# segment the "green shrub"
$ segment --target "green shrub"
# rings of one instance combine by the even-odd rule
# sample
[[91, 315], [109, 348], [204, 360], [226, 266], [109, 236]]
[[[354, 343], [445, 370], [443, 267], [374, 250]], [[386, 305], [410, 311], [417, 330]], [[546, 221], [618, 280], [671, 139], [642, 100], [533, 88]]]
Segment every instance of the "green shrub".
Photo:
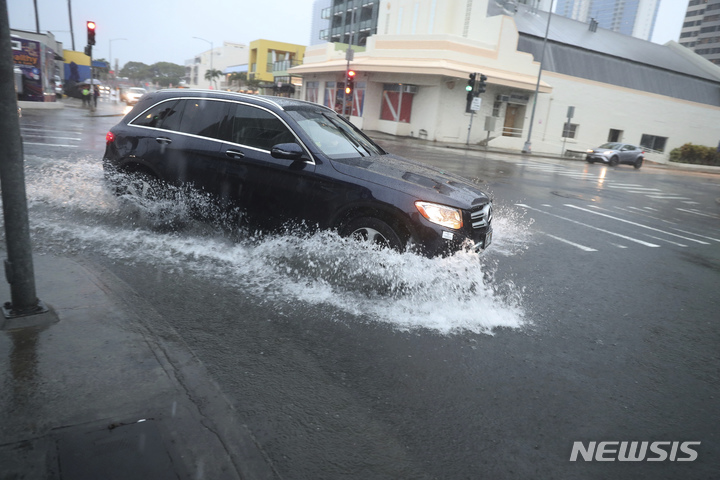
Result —
[[671, 150], [669, 159], [672, 162], [707, 165], [720, 166], [720, 154], [715, 147], [708, 147], [687, 143], [678, 148]]

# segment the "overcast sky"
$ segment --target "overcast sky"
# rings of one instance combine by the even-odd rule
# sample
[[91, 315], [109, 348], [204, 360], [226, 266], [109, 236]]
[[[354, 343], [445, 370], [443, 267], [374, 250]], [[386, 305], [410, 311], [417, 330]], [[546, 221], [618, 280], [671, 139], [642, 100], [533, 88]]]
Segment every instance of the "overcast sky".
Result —
[[[93, 57], [109, 59], [111, 47], [113, 57], [118, 59], [120, 67], [129, 61], [137, 61], [149, 64], [164, 61], [184, 65], [185, 61], [210, 48], [210, 43], [192, 37], [200, 37], [220, 47], [223, 41], [248, 44], [255, 39], [266, 39], [305, 45], [309, 45], [313, 0], [177, 0], [169, 1], [147, 0], [120, 0], [112, 2], [105, 0], [36, 0], [41, 32], [51, 31], [66, 49], [72, 49], [69, 21], [68, 3], [72, 4], [75, 50], [82, 51], [86, 43], [86, 20], [94, 20], [97, 24], [96, 44], [93, 51]], [[659, 43], [678, 39], [689, 0], [662, 0], [652, 41]], [[11, 29], [36, 31], [34, 4], [33, 0], [8, 0], [8, 11]]]

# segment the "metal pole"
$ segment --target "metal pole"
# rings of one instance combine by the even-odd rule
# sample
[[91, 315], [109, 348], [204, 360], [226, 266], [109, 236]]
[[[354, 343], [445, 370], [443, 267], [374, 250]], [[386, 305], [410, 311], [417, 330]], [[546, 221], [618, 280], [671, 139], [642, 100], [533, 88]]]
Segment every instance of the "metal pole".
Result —
[[11, 302], [5, 304], [4, 313], [6, 317], [29, 315], [46, 311], [37, 298], [36, 294], [25, 184], [22, 144], [18, 114], [17, 96], [14, 89], [13, 70], [13, 60], [6, 0], [0, 0], [0, 181], [8, 258], [5, 262], [5, 273], [11, 292]]
[[[214, 50], [213, 42], [210, 41], [200, 37], [192, 37], [192, 38], [201, 40], [206, 42], [210, 44], [211, 48], [210, 53], [210, 70], [212, 73], [213, 67], [213, 48]], [[211, 78], [210, 83], [211, 89], [212, 87], [212, 80]]]
[[69, 21], [70, 26], [71, 40], [72, 44], [72, 48], [73, 52], [75, 50], [74, 33], [72, 18], [72, 13], [71, 0], [68, 0]]
[[545, 35], [543, 42], [542, 51], [540, 61], [540, 66], [536, 85], [531, 116], [527, 141], [526, 141], [522, 150], [523, 153], [531, 153], [531, 138], [537, 102], [537, 98], [539, 93], [539, 86], [540, 84], [547, 41], [549, 32], [550, 23], [552, 16], [552, 12], [554, 0], [551, 0], [550, 8], [548, 12], [548, 18]]
[[469, 145], [469, 142], [471, 130], [474, 114], [474, 110], [471, 110], [470, 116], [470, 120], [468, 129], [468, 133], [467, 138], [466, 145]]

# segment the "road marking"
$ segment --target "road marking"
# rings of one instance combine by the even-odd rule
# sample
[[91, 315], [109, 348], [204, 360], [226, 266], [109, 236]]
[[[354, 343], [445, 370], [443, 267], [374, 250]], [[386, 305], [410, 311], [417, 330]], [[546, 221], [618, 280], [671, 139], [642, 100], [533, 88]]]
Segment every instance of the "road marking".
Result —
[[24, 145], [30, 145], [43, 146], [56, 147], [77, 148], [79, 147], [76, 145], [56, 144], [43, 143], [29, 142], [23, 142]]
[[543, 211], [544, 210], [537, 209], [524, 204], [515, 204], [518, 206], [532, 210], [562, 219], [578, 225], [579, 225], [611, 235], [649, 247], [658, 248], [661, 246], [654, 244], [630, 237], [614, 232], [580, 222], [569, 218]]
[[675, 225], [677, 224], [677, 222], [673, 222], [666, 219], [650, 215], [643, 210], [637, 207], [630, 206], [626, 208], [616, 206], [615, 208], [619, 210], [624, 211], [628, 213], [632, 213], [663, 222]]
[[672, 200], [690, 200], [690, 198], [688, 197], [684, 197], [672, 195], [645, 195], [649, 198], [657, 199]]
[[710, 240], [717, 242], [720, 242], [720, 239], [714, 238], [715, 237], [710, 237], [703, 235], [683, 230], [677, 228], [673, 228], [674, 230], [691, 235], [692, 235]]
[[57, 136], [42, 134], [31, 134], [27, 135], [23, 135], [23, 138], [29, 138], [27, 137], [36, 138], [51, 138], [55, 139], [72, 140], [76, 140], [80, 141], [82, 139], [79, 137], [67, 137]]
[[711, 214], [708, 214], [696, 211], [697, 210], [692, 210], [680, 208], [675, 208], [679, 211], [685, 212], [707, 217], [714, 218], [720, 218], [719, 216]]
[[685, 240], [691, 241], [705, 245], [709, 245], [709, 243], [699, 240], [693, 239], [676, 234], [652, 227], [628, 220], [587, 209], [570, 204], [565, 204], [565, 206], [608, 218], [650, 230], [662, 233], [664, 234], [681, 238]]
[[594, 252], [598, 250], [579, 244], [570, 241], [544, 232], [540, 232], [547, 236], [559, 241], [570, 245], [580, 249], [584, 251], [590, 252]]
[[611, 188], [631, 190], [639, 192], [651, 191], [656, 192], [661, 192], [661, 190], [656, 188], [649, 188], [638, 186], [633, 185], [631, 186], [621, 186], [614, 184], [607, 184], [608, 187]]
[[687, 247], [687, 245], [679, 243], [674, 242], [669, 240], [660, 238], [653, 235], [647, 234], [643, 234], [645, 235], [656, 240], [665, 242], [678, 246], [683, 247]]

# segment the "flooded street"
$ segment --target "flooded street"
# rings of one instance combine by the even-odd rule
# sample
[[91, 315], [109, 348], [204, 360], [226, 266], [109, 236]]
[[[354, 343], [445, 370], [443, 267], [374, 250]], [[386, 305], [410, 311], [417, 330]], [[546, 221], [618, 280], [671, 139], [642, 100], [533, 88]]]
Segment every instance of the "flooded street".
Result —
[[[114, 196], [105, 185], [101, 163], [104, 132], [120, 117], [86, 118], [69, 109], [61, 114], [23, 117], [24, 136], [37, 127], [46, 137], [25, 146], [26, 178], [34, 255], [67, 257], [129, 288], [124, 300], [146, 315], [141, 326], [169, 347], [187, 348], [210, 374], [210, 380], [250, 432], [279, 478], [708, 478], [717, 471], [720, 447], [715, 419], [720, 413], [718, 298], [716, 290], [720, 277], [720, 213], [717, 206], [718, 176], [669, 171], [646, 165], [640, 171], [552, 159], [449, 149], [404, 139], [379, 139], [388, 150], [436, 165], [474, 180], [494, 196], [493, 245], [481, 255], [466, 252], [435, 259], [371, 248], [326, 232], [260, 233], [217, 210], [204, 195], [181, 191], [168, 200], [149, 201]], [[570, 462], [572, 447], [577, 441], [699, 441], [695, 462]], [[49, 137], [67, 136], [68, 119], [83, 127], [65, 148]], [[216, 392], [195, 392], [199, 403]]]

